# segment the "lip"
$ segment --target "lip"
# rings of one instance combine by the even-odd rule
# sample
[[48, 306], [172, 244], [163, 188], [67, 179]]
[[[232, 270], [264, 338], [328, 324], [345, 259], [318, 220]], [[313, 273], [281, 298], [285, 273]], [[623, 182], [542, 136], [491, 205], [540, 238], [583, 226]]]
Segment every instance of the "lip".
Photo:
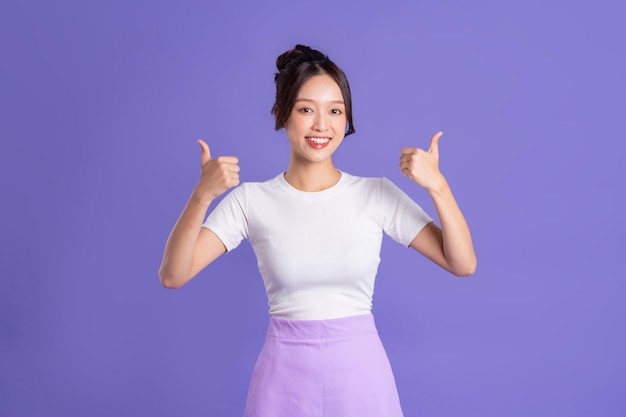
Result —
[[[315, 149], [322, 149], [328, 146], [332, 139], [330, 137], [320, 136], [307, 136], [305, 138], [308, 144]], [[321, 140], [326, 140], [324, 141], [319, 141]]]

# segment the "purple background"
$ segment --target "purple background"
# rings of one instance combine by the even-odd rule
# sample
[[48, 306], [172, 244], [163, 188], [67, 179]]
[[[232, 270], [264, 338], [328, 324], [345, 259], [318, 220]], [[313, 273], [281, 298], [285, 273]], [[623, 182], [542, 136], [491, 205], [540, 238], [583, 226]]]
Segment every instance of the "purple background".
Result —
[[353, 88], [356, 134], [345, 141], [335, 160], [340, 169], [358, 175], [389, 177], [434, 215], [428, 196], [398, 173], [397, 162], [402, 146], [427, 147], [431, 134], [442, 128], [441, 165], [471, 226], [479, 259], [478, 273], [467, 279], [455, 278], [386, 238], [375, 296], [375, 314], [394, 369], [406, 416], [626, 416], [626, 282], [624, 275], [624, 173], [626, 101], [623, 14], [618, 0], [589, 2], [550, 1], [504, 2], [393, 2], [367, 4], [361, 1], [177, 2], [3, 2], [0, 8], [0, 183], [2, 215], [0, 221], [0, 416], [242, 416], [249, 375], [262, 343], [267, 321], [266, 299], [251, 248], [247, 243], [218, 261], [180, 291], [162, 289], [156, 276], [165, 240], [198, 177], [200, 152], [195, 139], [205, 138], [215, 155], [238, 155], [244, 181], [264, 180], [287, 168], [288, 145], [283, 132], [274, 132], [271, 114], [275, 56], [301, 42], [323, 50], [345, 70]]

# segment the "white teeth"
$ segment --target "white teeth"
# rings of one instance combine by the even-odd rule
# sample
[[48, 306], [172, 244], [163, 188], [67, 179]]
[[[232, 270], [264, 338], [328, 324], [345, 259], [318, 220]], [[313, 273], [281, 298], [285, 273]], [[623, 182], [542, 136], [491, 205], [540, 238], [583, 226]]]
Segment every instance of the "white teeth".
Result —
[[310, 138], [306, 138], [310, 141], [318, 144], [322, 144], [326, 143], [331, 139], [327, 138], [323, 138], [309, 137]]

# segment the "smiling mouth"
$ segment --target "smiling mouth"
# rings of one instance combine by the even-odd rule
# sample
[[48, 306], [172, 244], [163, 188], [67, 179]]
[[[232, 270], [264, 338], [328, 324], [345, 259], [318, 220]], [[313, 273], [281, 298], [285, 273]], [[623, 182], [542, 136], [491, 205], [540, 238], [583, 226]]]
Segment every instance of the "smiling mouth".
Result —
[[331, 139], [328, 137], [306, 137], [307, 143], [312, 147], [316, 149], [321, 149], [327, 146]]

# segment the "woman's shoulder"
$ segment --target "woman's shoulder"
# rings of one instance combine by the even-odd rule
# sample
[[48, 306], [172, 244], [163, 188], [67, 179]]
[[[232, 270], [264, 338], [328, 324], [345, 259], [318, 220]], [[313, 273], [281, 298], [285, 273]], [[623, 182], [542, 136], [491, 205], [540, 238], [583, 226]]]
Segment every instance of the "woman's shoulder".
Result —
[[388, 178], [384, 177], [374, 177], [354, 175], [344, 172], [341, 173], [346, 177], [346, 181], [351, 184], [370, 187], [381, 187], [387, 184], [393, 184]]
[[232, 190], [232, 192], [236, 192], [240, 194], [244, 194], [265, 193], [272, 190], [280, 187], [281, 179], [284, 174], [282, 173], [269, 179], [258, 181], [246, 181], [242, 182], [239, 186]]

